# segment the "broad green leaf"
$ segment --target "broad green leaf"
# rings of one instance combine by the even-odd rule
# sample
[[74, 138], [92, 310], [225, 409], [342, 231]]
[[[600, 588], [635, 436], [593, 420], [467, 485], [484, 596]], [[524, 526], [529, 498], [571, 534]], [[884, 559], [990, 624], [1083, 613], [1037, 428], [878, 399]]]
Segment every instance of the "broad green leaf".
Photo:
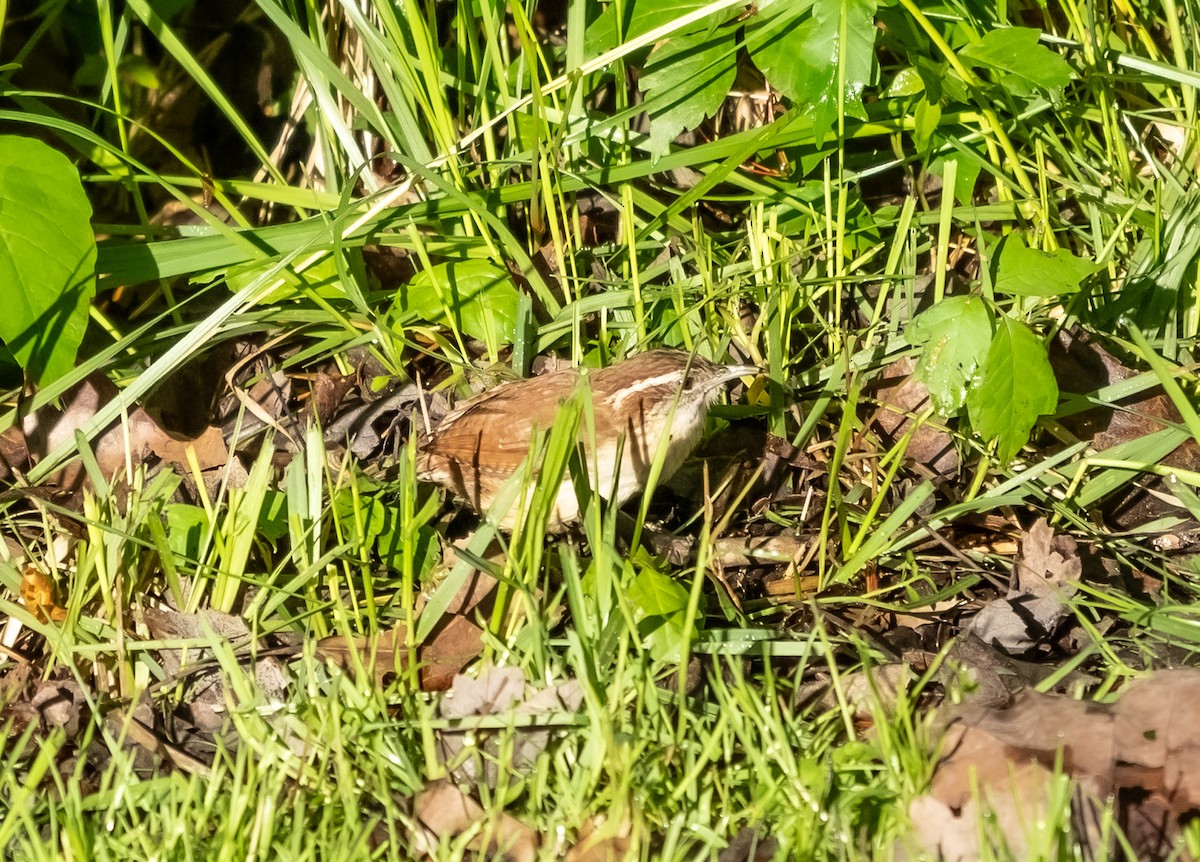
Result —
[[[912, 132], [914, 145], [918, 152], [927, 152], [930, 148], [931, 140], [940, 125], [942, 113], [941, 106], [939, 102], [922, 98], [915, 103], [912, 110], [913, 122], [913, 128]], [[936, 172], [931, 165], [931, 171]]]
[[935, 409], [944, 417], [958, 412], [967, 400], [968, 385], [975, 375], [984, 358], [992, 333], [992, 315], [984, 300], [975, 296], [960, 296], [947, 299], [925, 311], [910, 322], [905, 331], [905, 336], [910, 344], [924, 346], [916, 370], [916, 376], [928, 387]]
[[406, 532], [401, 521], [401, 514], [397, 508], [389, 511], [389, 528], [378, 536], [376, 546], [380, 559], [384, 565], [397, 570], [401, 569], [406, 559], [412, 561], [413, 571], [418, 575], [425, 575], [441, 561], [441, 547], [438, 533], [432, 527], [422, 526], [412, 535], [413, 541], [406, 545], [404, 538]]
[[95, 292], [96, 245], [90, 221], [92, 210], [81, 184], [77, 170], [65, 156], [38, 140], [15, 136], [0, 136], [0, 302], [4, 310], [0, 317], [0, 337], [31, 378], [43, 385], [72, 369], [88, 322], [88, 309]]
[[968, 414], [974, 430], [987, 440], [997, 440], [997, 456], [1002, 463], [1007, 463], [1027, 441], [1038, 416], [1053, 412], [1057, 405], [1058, 389], [1044, 346], [1024, 324], [1004, 316], [1000, 321], [977, 381], [967, 395]]
[[959, 151], [952, 151], [936, 158], [929, 165], [929, 172], [937, 176], [944, 176], [944, 167], [947, 162], [955, 162], [957, 166], [954, 194], [955, 199], [964, 206], [968, 206], [973, 203], [974, 191], [982, 166], [980, 159]]
[[[341, 281], [336, 262], [331, 258], [324, 258], [300, 273], [289, 272], [284, 277], [284, 284], [262, 296], [261, 304], [278, 304], [311, 296], [332, 300], [345, 299], [347, 294]], [[274, 260], [258, 261], [230, 268], [224, 278], [230, 292], [236, 293], [260, 278], [276, 264]]]
[[342, 539], [351, 538], [358, 544], [370, 545], [388, 528], [393, 516], [388, 507], [375, 496], [356, 494], [349, 488], [344, 488], [330, 497], [331, 507], [335, 516], [341, 525]]
[[689, 597], [688, 591], [677, 581], [649, 566], [640, 569], [630, 586], [628, 596], [637, 612], [639, 634], [646, 639], [653, 657], [663, 661], [678, 661], [689, 638], [694, 635], [694, 624], [692, 632], [688, 630], [687, 608]]
[[287, 495], [281, 491], [269, 490], [264, 494], [264, 503], [260, 513], [258, 524], [258, 531], [261, 536], [273, 543], [288, 535], [288, 524]]
[[999, 256], [998, 272], [994, 287], [997, 292], [1020, 296], [1044, 297], [1075, 293], [1080, 290], [1080, 282], [1100, 268], [1097, 264], [1080, 258], [1063, 248], [1051, 253], [1028, 247], [1019, 236], [1012, 235], [1005, 242]]
[[450, 326], [469, 337], [479, 339], [489, 345], [510, 344], [515, 336], [520, 296], [508, 271], [486, 260], [468, 260], [443, 263], [421, 272], [400, 288], [393, 303], [394, 319], [401, 320], [409, 317]]
[[951, 73], [947, 62], [938, 63], [924, 56], [914, 57], [914, 66], [921, 78], [929, 101], [945, 104], [955, 102], [966, 102], [969, 98], [969, 91], [962, 79]]
[[773, 86], [809, 112], [818, 131], [828, 129], [837, 115], [839, 103], [848, 115], [866, 119], [862, 98], [863, 90], [873, 81], [875, 58], [875, 0], [815, 0], [810, 13], [801, 20], [795, 14], [807, 4], [775, 3], [747, 29], [746, 42], [754, 62]]
[[918, 95], [924, 92], [926, 88], [919, 72], [915, 67], [908, 67], [897, 72], [882, 95], [886, 98], [895, 98]]
[[210, 523], [207, 513], [202, 507], [179, 503], [171, 503], [164, 507], [168, 545], [176, 560], [197, 560], [203, 535]]
[[1070, 82], [1073, 73], [1070, 66], [1060, 55], [1039, 44], [1040, 31], [1028, 28], [1010, 27], [987, 32], [980, 42], [968, 46], [959, 52], [959, 57], [971, 65], [988, 67], [1013, 74], [1047, 90], [1065, 87]]
[[149, 89], [157, 89], [161, 84], [155, 67], [147, 60], [139, 55], [129, 54], [122, 58], [119, 68], [121, 75], [139, 86]]
[[666, 152], [671, 142], [681, 131], [699, 126], [706, 116], [714, 115], [727, 96], [735, 78], [737, 52], [733, 33], [726, 30], [711, 31], [707, 29], [672, 38], [651, 52], [640, 82], [651, 124], [648, 148], [652, 156], [656, 157]]
[[706, 6], [712, 0], [686, 0], [679, 2], [672, 0], [631, 0], [624, 3], [611, 3], [594, 23], [587, 27], [585, 42], [586, 53], [590, 56], [596, 56], [617, 47], [617, 15], [619, 9], [622, 13], [621, 42], [626, 43], [671, 21], [682, 17]]

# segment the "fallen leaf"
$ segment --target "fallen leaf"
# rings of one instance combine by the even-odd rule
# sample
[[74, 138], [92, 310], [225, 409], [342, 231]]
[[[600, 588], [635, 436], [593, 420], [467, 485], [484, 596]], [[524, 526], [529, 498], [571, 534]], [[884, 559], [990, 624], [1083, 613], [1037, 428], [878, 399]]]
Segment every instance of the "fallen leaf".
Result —
[[525, 695], [525, 677], [521, 668], [489, 668], [476, 678], [460, 675], [455, 677], [453, 683], [440, 702], [439, 711], [442, 717], [452, 719], [505, 713], [515, 706]]
[[1014, 581], [1006, 597], [989, 602], [972, 620], [967, 630], [986, 643], [1010, 653], [1025, 653], [1046, 641], [1068, 611], [1066, 600], [1075, 592], [1082, 568], [1075, 541], [1068, 536], [1056, 536], [1044, 518], [1033, 525], [1025, 535], [1014, 568]]
[[928, 386], [915, 377], [916, 363], [912, 357], [902, 357], [886, 367], [875, 383], [875, 395], [881, 405], [868, 424], [893, 445], [912, 429], [911, 436], [904, 454], [906, 459], [927, 469], [935, 475], [947, 476], [958, 472], [960, 460], [952, 436], [945, 428], [931, 421], [924, 421], [914, 427], [915, 417], [928, 409], [931, 403]]
[[57, 681], [45, 680], [37, 682], [36, 690], [29, 704], [39, 715], [46, 726], [60, 728], [64, 730], [69, 738], [73, 738], [78, 734], [81, 724], [82, 711], [86, 703], [81, 687], [74, 679]]
[[498, 786], [501, 775], [521, 772], [531, 767], [549, 744], [551, 732], [550, 726], [515, 720], [514, 738], [502, 772], [499, 766], [503, 738], [500, 732], [482, 729], [470, 718], [512, 714], [514, 719], [558, 713], [574, 713], [581, 707], [584, 691], [578, 680], [571, 680], [528, 694], [524, 673], [518, 668], [488, 668], [477, 677], [457, 676], [439, 705], [440, 716], [458, 720], [458, 729], [442, 731], [437, 735], [440, 761], [452, 768], [452, 774], [462, 780], [474, 782], [481, 780], [492, 788]]
[[[434, 630], [426, 644], [415, 646], [415, 652], [419, 668], [421, 691], [442, 691], [448, 688], [458, 672], [483, 652], [482, 630], [471, 619], [461, 615], [447, 615]], [[410, 648], [407, 643], [407, 627], [400, 624], [375, 636], [360, 636], [349, 641], [339, 634], [325, 638], [317, 643], [316, 654], [351, 672], [360, 664], [373, 674], [380, 687], [395, 673], [404, 671], [408, 666]]]
[[[204, 610], [197, 613], [184, 613], [169, 608], [144, 607], [141, 612], [142, 621], [152, 638], [159, 640], [178, 640], [197, 641], [198, 645], [189, 649], [159, 649], [157, 655], [167, 679], [187, 675], [187, 705], [192, 721], [204, 732], [216, 731], [225, 725], [229, 690], [225, 675], [217, 668], [193, 674], [188, 670], [191, 665], [212, 659], [211, 650], [201, 646], [214, 636], [234, 644], [247, 644], [253, 639], [249, 627], [241, 617], [212, 610]], [[256, 684], [269, 699], [282, 701], [291, 676], [285, 665], [275, 656], [264, 656], [253, 661], [253, 671]]]
[[447, 843], [469, 832], [477, 833], [468, 844], [469, 849], [487, 854], [487, 858], [496, 858], [497, 854], [513, 862], [533, 862], [537, 855], [537, 834], [529, 827], [510, 815], [500, 814], [498, 818], [490, 818], [478, 802], [465, 794], [449, 781], [444, 779], [432, 782], [418, 793], [414, 801], [414, 814], [430, 834], [426, 839], [432, 843], [419, 849], [432, 857], [438, 845]]
[[[1156, 386], [1137, 395], [1060, 418], [1060, 423], [1080, 439], [1086, 440], [1099, 452], [1136, 440], [1182, 422], [1181, 415], [1160, 387]], [[1062, 392], [1088, 394], [1136, 376], [1140, 372], [1127, 366], [1105, 348], [1097, 338], [1082, 330], [1062, 330], [1049, 347], [1050, 360]], [[1160, 478], [1144, 477], [1105, 498], [1103, 511], [1113, 524], [1123, 530], [1131, 530], [1169, 514], [1182, 514], [1168, 485]], [[1161, 466], [1200, 471], [1200, 447], [1195, 440], [1188, 439], [1160, 460]]]
[[1028, 846], [1026, 830], [1050, 822], [1050, 783], [1060, 771], [1072, 780], [1076, 789], [1071, 804], [1070, 837], [1095, 856], [1113, 855], [1117, 847], [1106, 844], [1099, 823], [1105, 804], [1112, 804], [1116, 820], [1137, 859], [1177, 858], [1182, 849], [1180, 827], [1192, 819], [1200, 807], [1200, 727], [1194, 719], [1200, 709], [1200, 670], [1179, 669], [1157, 672], [1128, 685], [1114, 704], [1094, 704], [1025, 690], [1006, 708], [970, 706], [949, 710], [940, 756], [929, 791], [909, 805], [914, 837], [924, 850], [946, 860], [972, 860], [994, 855], [995, 847], [981, 848], [980, 842], [1004, 835], [1010, 856], [1022, 859]]
[[357, 382], [357, 374], [345, 375], [326, 373], [319, 370], [310, 377], [310, 409], [315, 416], [320, 427], [327, 427], [334, 418], [345, 397], [354, 387]]
[[[225, 464], [228, 455], [223, 436], [219, 428], [207, 427], [197, 436], [176, 435], [169, 433], [141, 407], [130, 409], [123, 422], [117, 420], [92, 441], [92, 449], [101, 473], [106, 477], [112, 477], [129, 465], [136, 467], [152, 455], [165, 462], [188, 466], [188, 451], [192, 450], [202, 470]], [[0, 450], [4, 463], [0, 468], [0, 479], [15, 469], [26, 470], [61, 445], [73, 441], [76, 430], [86, 424], [100, 408], [119, 396], [119, 390], [103, 375], [92, 375], [63, 396], [61, 408], [50, 404], [25, 416], [19, 427], [6, 433]], [[75, 462], [54, 473], [47, 481], [66, 490], [78, 490], [86, 483], [86, 473], [81, 463]]]
[[22, 602], [39, 621], [44, 622], [50, 621], [60, 622], [66, 619], [67, 611], [56, 603], [54, 596], [54, 584], [47, 574], [32, 566], [27, 566], [23, 571], [20, 592]]
[[913, 826], [913, 837], [924, 850], [943, 862], [972, 862], [984, 858], [980, 851], [981, 829], [988, 828], [984, 838], [990, 853], [999, 858], [1028, 859], [1027, 823], [1036, 823], [1047, 807], [1048, 786], [1053, 774], [1036, 762], [1031, 761], [1017, 765], [1009, 765], [1002, 783], [981, 791], [982, 799], [970, 798], [959, 807], [944, 803], [934, 795], [918, 797], [910, 803], [908, 814]]
[[580, 828], [577, 841], [565, 854], [565, 862], [620, 862], [630, 858], [632, 845], [630, 838], [632, 827], [627, 819], [617, 823], [602, 817], [593, 817], [584, 821]]
[[797, 691], [795, 697], [796, 703], [810, 705], [819, 713], [841, 708], [843, 703], [858, 724], [872, 721], [877, 711], [891, 712], [896, 705], [900, 692], [907, 690], [912, 679], [912, 669], [906, 663], [894, 662], [872, 667], [866, 671], [853, 671], [843, 675], [839, 684], [840, 693], [834, 690], [831, 679], [822, 673], [813, 682], [802, 685]]
[[[487, 571], [473, 569], [446, 607], [444, 614], [472, 614], [477, 608], [486, 616], [491, 614], [492, 604], [488, 601], [493, 598], [500, 581]], [[440, 566], [440, 572], [449, 572], [455, 567], [473, 536], [469, 536], [443, 545], [443, 556]], [[508, 557], [498, 541], [492, 541], [480, 556], [480, 561], [493, 565], [496, 571], [502, 571]], [[431, 578], [430, 588], [423, 591], [418, 598], [417, 611], [423, 610], [427, 595], [432, 594], [441, 580], [436, 573]]]

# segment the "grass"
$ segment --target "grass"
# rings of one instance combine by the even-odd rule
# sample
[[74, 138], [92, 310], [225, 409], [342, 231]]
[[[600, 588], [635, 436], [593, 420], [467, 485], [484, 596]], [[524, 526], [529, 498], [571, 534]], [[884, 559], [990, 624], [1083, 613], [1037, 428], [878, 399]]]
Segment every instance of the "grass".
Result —
[[[457, 858], [510, 815], [538, 836], [542, 858], [560, 857], [586, 833], [626, 841], [632, 858], [713, 858], [745, 828], [778, 842], [777, 859], [891, 858], [911, 841], [907, 805], [930, 786], [939, 738], [932, 702], [964, 696], [941, 634], [895, 702], [861, 681], [899, 656], [871, 615], [923, 615], [950, 628], [1007, 577], [1012, 555], [996, 548], [1041, 514], [1113, 563], [1121, 578], [1083, 584], [1071, 607], [1086, 650], [1047, 649], [1048, 688], [1080, 668], [1094, 681], [1074, 694], [1103, 700], [1144, 670], [1192, 661], [1198, 642], [1195, 563], [1167, 546], [1200, 511], [1196, 471], [1161, 464], [1182, 442], [1200, 442], [1195, 405], [1195, 11], [1185, 4], [888, 5], [870, 9], [868, 98], [827, 99], [826, 125], [788, 94], [747, 129], [708, 123], [689, 141], [652, 154], [646, 123], [671, 122], [671, 95], [635, 99], [626, 77], [702, 17], [667, 10], [600, 45], [599, 5], [330, 5], [260, 2], [213, 32], [193, 4], [18, 10], [1, 5], [0, 110], [5, 132], [44, 137], [75, 160], [96, 213], [98, 297], [76, 371], [25, 394], [19, 367], [5, 358], [4, 428], [96, 373], [119, 383], [121, 395], [70, 421], [71, 432], [12, 481], [0, 514], [0, 615], [8, 620], [0, 688], [8, 729], [0, 758], [0, 849], [14, 859]], [[205, 475], [194, 459], [153, 475], [131, 448], [119, 476], [105, 475], [97, 435], [150, 396], [196, 374], [195, 359], [234, 346], [261, 354], [225, 387], [243, 393], [239, 422], [254, 418], [250, 388], [276, 371], [290, 377], [298, 410], [313, 374], [368, 368], [366, 389], [442, 372], [437, 392], [461, 397], [492, 362], [526, 373], [540, 354], [596, 365], [661, 344], [757, 361], [767, 373], [711, 423], [765, 429], [816, 460], [813, 468], [790, 467], [781, 494], [718, 513], [705, 493], [637, 510], [637, 530], [659, 515], [696, 542], [687, 566], [624, 550], [614, 512], [593, 497], [579, 537], [546, 536], [544, 475], [524, 527], [508, 537], [481, 523], [456, 561], [443, 557], [455, 530], [433, 490], [416, 482], [411, 439], [369, 464], [278, 414], [238, 461]], [[962, 466], [954, 480], [934, 482], [868, 421], [879, 405], [875, 382], [893, 360], [924, 355], [905, 333], [917, 310], [971, 292], [1048, 344], [1064, 328], [1094, 331], [1135, 373], [1064, 395], [1011, 462], [965, 413], [918, 418], [950, 429]], [[584, 696], [578, 711], [447, 720], [410, 660], [477, 566], [500, 581], [496, 610], [477, 614], [484, 646], [468, 673], [519, 667], [533, 690], [578, 679]], [[816, 577], [820, 590], [779, 601], [711, 566], [719, 540], [746, 529], [802, 537], [812, 554], [767, 574]], [[467, 726], [467, 761], [493, 761], [493, 781], [461, 781], [487, 814], [472, 827], [428, 834], [413, 812], [420, 791], [464, 765], [439, 759], [439, 741]], [[1071, 432], [1070, 415], [1160, 387], [1181, 419], [1103, 450]], [[1049, 254], [1063, 249], [1097, 266], [1076, 290], [1007, 296], [995, 286], [1012, 235]], [[1070, 65], [1065, 86], [1021, 85], [1019, 72], [1056, 66], [1043, 54], [1019, 54], [1014, 69], [981, 63], [979, 44], [1011, 24], [1036, 28], [1041, 49]], [[461, 303], [437, 276], [418, 298], [383, 265], [390, 259], [435, 276], [451, 263], [481, 274], [487, 301]], [[1158, 475], [1176, 507], [1132, 526], [1114, 527], [1104, 504]], [[223, 637], [210, 616], [191, 634], [151, 633], [143, 612], [160, 605], [235, 614], [245, 632]], [[228, 69], [250, 32], [268, 40], [266, 92], [246, 97]], [[29, 718], [30, 697], [75, 682], [82, 702], [64, 727]], [[28, 567], [49, 576], [66, 619], [51, 623], [18, 600]], [[64, 501], [39, 491], [68, 460], [88, 468], [89, 490]], [[198, 678], [215, 668], [214, 728], [189, 726]], [[317, 643], [364, 636], [377, 648], [335, 668]], [[550, 433], [543, 457], [570, 476], [573, 436]], [[54, 87], [34, 83], [65, 47], [74, 79]], [[1059, 829], [1042, 831], [1038, 859], [1078, 853]], [[167, 200], [180, 203], [194, 224], [171, 228], [152, 218]], [[849, 82], [855, 46], [811, 87]], [[287, 668], [286, 687], [264, 686], [268, 651]], [[514, 768], [512, 753], [547, 728], [527, 767]], [[712, 30], [744, 30], [748, 58], [762, 15]], [[1059, 786], [1050, 826], [1070, 820], [1070, 795]], [[202, 110], [225, 134], [174, 122]], [[164, 667], [171, 654], [204, 664], [172, 676]], [[1162, 582], [1157, 591], [1130, 594], [1132, 575]], [[742, 5], [717, 2], [707, 12], [739, 16]], [[400, 625], [404, 650], [379, 646]], [[750, 110], [732, 94], [721, 110]]]

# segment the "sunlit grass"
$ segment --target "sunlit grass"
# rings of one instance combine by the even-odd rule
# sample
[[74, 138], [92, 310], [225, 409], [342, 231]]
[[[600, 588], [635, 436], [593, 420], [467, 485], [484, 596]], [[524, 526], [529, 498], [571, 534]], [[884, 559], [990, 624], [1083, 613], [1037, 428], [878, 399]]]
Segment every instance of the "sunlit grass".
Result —
[[[478, 4], [287, 7], [263, 0], [245, 14], [255, 27], [279, 33], [294, 74], [271, 108], [293, 120], [263, 139], [206, 65], [221, 45], [188, 43], [184, 22], [141, 0], [115, 21], [101, 9], [101, 83], [52, 95], [0, 67], [0, 119], [21, 134], [46, 135], [81, 161], [86, 189], [109, 206], [98, 266], [102, 296], [148, 282], [155, 288], [132, 315], [106, 303], [77, 371], [34, 393], [10, 392], [0, 426], [9, 429], [93, 373], [119, 381], [122, 391], [19, 477], [0, 512], [0, 616], [8, 621], [0, 703], [24, 703], [37, 681], [75, 681], [86, 694], [78, 731], [7, 732], [0, 757], [0, 853], [15, 858], [411, 859], [455, 859], [509, 814], [535, 832], [544, 858], [558, 858], [589, 828], [623, 835], [635, 859], [713, 858], [745, 827], [779, 843], [777, 858], [890, 858], [909, 833], [908, 802], [928, 789], [939, 735], [922, 698], [961, 696], [959, 677], [914, 674], [897, 698], [849, 698], [847, 680], [899, 657], [854, 615], [927, 613], [935, 602], [970, 601], [1012, 561], [986, 544], [947, 551], [939, 537], [993, 517], [1010, 527], [1043, 513], [1127, 570], [1161, 581], [1161, 593], [1132, 597], [1109, 583], [1084, 584], [1071, 606], [1092, 642], [1048, 677], [1047, 688], [1086, 663], [1101, 697], [1137, 672], [1197, 651], [1196, 566], [1153, 545], [1181, 523], [1171, 518], [1114, 537], [1096, 507], [1154, 474], [1174, 480], [1179, 511], [1200, 515], [1197, 474], [1160, 467], [1163, 457], [1198, 434], [1191, 353], [1200, 318], [1194, 298], [1195, 10], [1057, 4], [1022, 15], [1075, 70], [1065, 92], [1017, 97], [966, 73], [965, 102], [933, 117], [899, 96], [913, 43], [943, 78], [969, 43], [1003, 25], [996, 9], [880, 7], [880, 81], [859, 116], [839, 105], [834, 130], [815, 129], [802, 108], [779, 105], [774, 123], [709, 131], [655, 159], [624, 76], [684, 15], [596, 59], [585, 42], [592, 4], [568, 3], [563, 30], [548, 39], [530, 8]], [[444, 390], [467, 394], [478, 354], [526, 372], [539, 354], [595, 365], [661, 344], [748, 356], [767, 373], [726, 416], [747, 416], [815, 461], [803, 493], [718, 520], [700, 499], [679, 508], [698, 549], [686, 567], [630, 550], [615, 513], [593, 494], [576, 535], [547, 537], [544, 521], [560, 475], [582, 479], [570, 430], [549, 433], [523, 528], [506, 537], [484, 520], [450, 563], [439, 498], [415, 482], [411, 439], [380, 464], [357, 464], [310, 424], [280, 462], [268, 438], [242, 483], [227, 472], [210, 490], [194, 464], [158, 474], [103, 476], [90, 450], [97, 435], [214, 346], [250, 341], [292, 375], [332, 360], [348, 376], [368, 357], [383, 380], [403, 380], [426, 354], [453, 368]], [[1111, 336], [1140, 374], [1067, 398], [1012, 465], [960, 422], [921, 415], [950, 429], [962, 466], [954, 482], [931, 478], [868, 424], [881, 368], [915, 352], [905, 325], [931, 299], [973, 289], [992, 299], [996, 241], [1015, 230], [1099, 264], [1101, 273], [1077, 295], [1004, 300], [1045, 339], [1080, 322]], [[470, 670], [518, 666], [534, 689], [578, 679], [583, 706], [551, 717], [548, 743], [528, 768], [468, 788], [487, 813], [473, 833], [423, 837], [412, 799], [451, 768], [438, 760], [438, 734], [453, 728], [407, 661], [478, 566], [499, 578], [498, 606], [479, 616], [485, 646]], [[400, 286], [365, 263], [378, 249], [426, 272], [448, 261], [491, 262], [517, 289], [510, 346], [491, 328], [481, 338], [443, 296], [439, 320], [418, 319], [396, 306]], [[711, 562], [718, 534], [747, 524], [812, 539], [804, 571], [828, 591], [790, 601], [735, 600]], [[1070, 413], [1135, 396], [1161, 384], [1183, 420], [1097, 453], [1058, 423]], [[250, 160], [244, 176], [213, 176], [155, 113], [189, 90], [227, 121]], [[168, 648], [200, 660], [222, 680], [215, 748], [196, 755], [155, 734], [191, 696], [192, 674], [170, 679], [160, 656]], [[236, 613], [248, 635], [154, 638], [141, 614], [159, 605]], [[367, 655], [335, 668], [315, 647], [319, 639], [376, 636], [403, 626], [400, 673], [375, 678]], [[652, 639], [634, 584], [669, 578], [685, 596], [671, 651]], [[48, 623], [18, 601], [26, 565], [55, 583], [66, 620]], [[1061, 835], [1072, 801], [1063, 778], [1037, 847], [1042, 859], [1072, 856]], [[73, 458], [89, 469], [91, 488], [75, 506], [37, 489]], [[18, 59], [72, 33], [62, 5], [50, 7]], [[271, 694], [255, 675], [267, 642], [291, 675], [283, 695]], [[178, 200], [199, 222], [178, 230], [150, 223], [154, 205]], [[510, 753], [529, 723], [505, 714], [487, 728]], [[940, 190], [971, 170], [981, 178], [965, 199]], [[155, 57], [164, 91], [130, 82]], [[831, 694], [813, 707], [804, 684], [827, 679]], [[195, 505], [176, 509], [180, 484], [195, 486]], [[211, 196], [234, 215], [227, 223], [206, 205]]]

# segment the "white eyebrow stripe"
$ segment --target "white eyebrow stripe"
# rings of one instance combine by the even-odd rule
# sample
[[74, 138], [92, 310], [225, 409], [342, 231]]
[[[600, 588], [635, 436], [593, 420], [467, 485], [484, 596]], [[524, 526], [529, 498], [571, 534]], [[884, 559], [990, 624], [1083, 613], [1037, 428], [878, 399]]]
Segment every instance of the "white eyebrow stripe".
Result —
[[629, 386], [625, 391], [630, 392], [634, 392], [645, 389], [672, 383], [678, 383], [682, 376], [681, 372], [677, 370], [658, 375], [654, 377], [644, 378]]
[[676, 386], [680, 384], [682, 377], [681, 372], [677, 370], [672, 372], [665, 373], [652, 377], [641, 379], [623, 389], [614, 396], [613, 401], [614, 407], [618, 407], [626, 400], [637, 395], [641, 392], [652, 388], [670, 384]]

